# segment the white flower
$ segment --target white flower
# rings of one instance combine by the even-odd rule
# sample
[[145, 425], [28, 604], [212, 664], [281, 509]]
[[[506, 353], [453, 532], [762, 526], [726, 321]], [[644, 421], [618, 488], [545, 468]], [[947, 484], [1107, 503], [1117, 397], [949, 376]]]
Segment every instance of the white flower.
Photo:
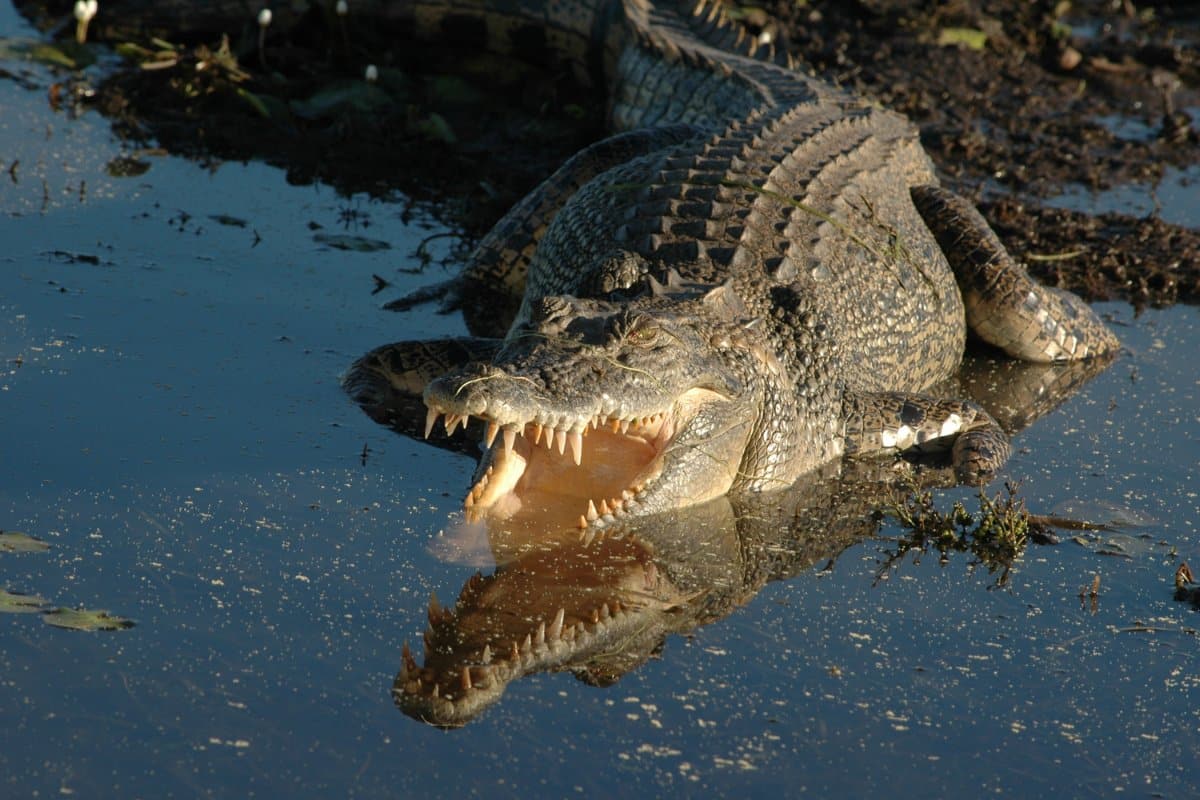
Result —
[[346, 16], [348, 13], [348, 4], [347, 0], [337, 0], [335, 7], [335, 11], [338, 16]]
[[98, 11], [98, 0], [77, 0], [74, 5], [73, 13], [76, 20], [83, 23], [88, 22], [95, 17]]
[[379, 74], [376, 65], [370, 63], [365, 70], [365, 80], [372, 83], [378, 80], [378, 76]]
[[258, 25], [262, 28], [266, 28], [271, 24], [272, 18], [272, 11], [268, 8], [263, 8], [259, 13], [257, 19]]
[[86, 42], [87, 32], [89, 23], [96, 15], [98, 11], [98, 0], [77, 0], [74, 5], [73, 10], [73, 14], [77, 21], [76, 30], [76, 41], [81, 45]]

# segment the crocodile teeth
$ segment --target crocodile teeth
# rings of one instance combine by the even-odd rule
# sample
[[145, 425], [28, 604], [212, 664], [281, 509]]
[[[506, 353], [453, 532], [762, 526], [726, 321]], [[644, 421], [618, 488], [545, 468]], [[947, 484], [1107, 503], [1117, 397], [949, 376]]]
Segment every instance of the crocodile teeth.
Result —
[[472, 684], [469, 667], [464, 667], [461, 672], [461, 686], [463, 690], [469, 690], [472, 688]]
[[442, 615], [442, 610], [435, 594], [432, 593], [429, 601], [427, 614], [430, 625], [436, 627]]
[[557, 640], [562, 634], [565, 615], [565, 609], [560, 608], [551, 624], [546, 632], [547, 638], [552, 641]]
[[532, 442], [534, 445], [538, 444], [542, 436], [543, 431], [543, 427], [540, 423], [532, 423]]
[[593, 501], [589, 498], [586, 516], [586, 521], [593, 521], [595, 520], [600, 516]]
[[477, 674], [473, 680], [474, 684], [482, 688], [488, 688], [493, 682], [493, 668], [489, 666], [481, 666], [475, 668]]
[[559, 454], [561, 455], [565, 453], [565, 449], [567, 436], [566, 431], [560, 429], [556, 429], [554, 435], [555, 444]]
[[402, 680], [407, 681], [411, 675], [417, 672], [418, 668], [407, 641], [404, 641], [402, 649]]
[[493, 657], [492, 652], [489, 645], [485, 644], [479, 660], [486, 665], [491, 663]]
[[517, 430], [511, 426], [505, 426], [503, 430], [503, 439], [505, 452], [507, 453], [511, 452], [514, 446]]
[[581, 464], [582, 452], [583, 447], [582, 436], [581, 432], [572, 431], [568, 437], [568, 441], [572, 454], [573, 461], [577, 467]]
[[546, 639], [546, 625], [543, 620], [539, 625], [534, 638], [534, 645], [539, 648], [545, 645]]
[[439, 416], [440, 416], [440, 412], [433, 408], [429, 408], [427, 412], [424, 435], [424, 439], [428, 439]]
[[500, 428], [499, 424], [494, 421], [489, 421], [487, 427], [485, 439], [485, 446], [490, 448], [495, 440]]

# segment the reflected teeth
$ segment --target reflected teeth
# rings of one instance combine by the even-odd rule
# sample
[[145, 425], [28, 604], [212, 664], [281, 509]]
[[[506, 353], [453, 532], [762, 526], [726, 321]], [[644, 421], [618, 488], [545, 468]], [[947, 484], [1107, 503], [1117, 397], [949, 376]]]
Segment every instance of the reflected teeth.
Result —
[[414, 657], [410, 649], [407, 641], [405, 641], [402, 650], [402, 677], [406, 681], [416, 674], [418, 670], [418, 666]]
[[[439, 673], [427, 664], [424, 668], [418, 664], [407, 642], [403, 644], [398, 681], [403, 693], [457, 702], [475, 690], [486, 690], [496, 685], [513, 679], [534, 666], [537, 660], [562, 651], [563, 647], [583, 636], [598, 633], [624, 614], [624, 608], [618, 600], [612, 598], [598, 606], [577, 610], [569, 622], [564, 607], [559, 607], [551, 620], [543, 620], [520, 642], [511, 639], [506, 646], [498, 642], [496, 651], [488, 644], [459, 667]], [[431, 651], [427, 643], [425, 657], [427, 662]]]
[[565, 613], [565, 609], [560, 608], [551, 624], [547, 629], [546, 634], [551, 641], [556, 640], [562, 635]]

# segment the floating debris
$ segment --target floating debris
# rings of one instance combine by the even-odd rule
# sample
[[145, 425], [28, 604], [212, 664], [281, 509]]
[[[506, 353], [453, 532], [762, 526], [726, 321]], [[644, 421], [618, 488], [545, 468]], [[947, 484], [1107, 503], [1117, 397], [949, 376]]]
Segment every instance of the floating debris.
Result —
[[318, 233], [313, 237], [316, 242], [336, 249], [357, 252], [375, 252], [390, 249], [391, 245], [385, 241], [352, 235]]
[[46, 623], [60, 628], [83, 631], [119, 630], [133, 627], [135, 623], [131, 620], [117, 616], [113, 616], [106, 610], [72, 609], [61, 607], [46, 612], [43, 618]]
[[4, 532], [0, 530], [0, 552], [42, 552], [50, 549], [50, 544], [22, 532], [12, 531]]
[[38, 613], [44, 611], [48, 604], [46, 600], [40, 596], [9, 592], [0, 588], [0, 613]]

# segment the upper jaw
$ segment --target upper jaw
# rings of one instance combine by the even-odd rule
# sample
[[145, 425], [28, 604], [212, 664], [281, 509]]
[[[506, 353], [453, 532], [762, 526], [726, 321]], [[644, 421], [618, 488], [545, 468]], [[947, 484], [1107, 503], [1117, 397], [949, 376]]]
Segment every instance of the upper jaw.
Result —
[[[606, 429], [615, 434], [626, 435], [631, 429], [644, 436], [649, 432], [656, 435], [663, 422], [670, 414], [670, 410], [633, 415], [607, 414], [600, 412], [583, 415], [575, 415], [568, 413], [539, 412], [528, 415], [520, 415], [497, 408], [490, 413], [488, 409], [475, 413], [485, 424], [484, 445], [491, 449], [499, 438], [505, 451], [513, 451], [519, 437], [526, 439], [531, 446], [542, 444], [548, 449], [554, 448], [563, 456], [569, 446], [573, 462], [578, 466], [582, 461], [584, 435], [595, 430]], [[428, 398], [425, 437], [429, 437], [439, 419], [444, 415], [444, 425], [447, 435], [452, 435], [460, 424], [465, 429], [473, 416], [462, 406], [447, 408]]]

